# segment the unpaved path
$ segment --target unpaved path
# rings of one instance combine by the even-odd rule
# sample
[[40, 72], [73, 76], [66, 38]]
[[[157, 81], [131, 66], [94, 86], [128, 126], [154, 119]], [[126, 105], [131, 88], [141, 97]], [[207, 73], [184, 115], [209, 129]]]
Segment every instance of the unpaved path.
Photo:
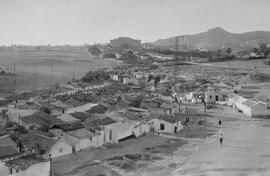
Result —
[[[199, 150], [191, 155], [184, 163], [171, 174], [173, 176], [196, 176], [200, 175], [201, 176], [240, 176], [238, 175], [265, 176], [270, 175], [270, 120], [262, 120], [248, 119], [248, 117], [237, 116], [235, 120], [226, 122], [226, 119], [222, 128], [224, 139], [224, 144], [220, 146], [217, 136], [212, 136], [207, 142], [200, 146]], [[238, 114], [232, 113], [231, 119]]]

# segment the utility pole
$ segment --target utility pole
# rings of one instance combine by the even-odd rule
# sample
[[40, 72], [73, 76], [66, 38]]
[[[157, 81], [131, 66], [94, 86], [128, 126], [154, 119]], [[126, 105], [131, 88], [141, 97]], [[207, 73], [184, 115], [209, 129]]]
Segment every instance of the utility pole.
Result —
[[53, 59], [51, 59], [51, 71], [50, 76], [51, 74], [50, 79], [50, 83], [48, 93], [49, 97], [48, 95], [48, 107], [50, 103], [50, 98], [52, 91], [52, 87], [53, 73]]
[[206, 139], [206, 122], [207, 124], [206, 119], [206, 107], [205, 96], [205, 94], [203, 98], [204, 110], [204, 136]]
[[13, 92], [15, 95], [16, 87], [16, 66], [14, 62], [13, 67], [13, 71], [14, 75], [12, 76], [14, 76], [13, 83]]
[[74, 72], [73, 79], [76, 80], [76, 57], [74, 60]]
[[19, 113], [18, 122], [18, 135], [20, 135], [20, 127], [21, 115]]
[[53, 176], [52, 163], [52, 159], [51, 154], [49, 154], [49, 158], [50, 166], [49, 176]]

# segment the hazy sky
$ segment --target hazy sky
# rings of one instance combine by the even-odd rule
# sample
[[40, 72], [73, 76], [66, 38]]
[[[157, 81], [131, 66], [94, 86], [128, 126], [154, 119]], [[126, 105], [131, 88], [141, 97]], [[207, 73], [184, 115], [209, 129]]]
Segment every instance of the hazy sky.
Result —
[[156, 39], [179, 35], [196, 33], [205, 31], [211, 28], [219, 26], [231, 32], [242, 32], [256, 30], [270, 30], [270, 0], [0, 0], [0, 45], [21, 44], [31, 44], [35, 45], [44, 44], [79, 44], [99, 42], [107, 42], [111, 39], [121, 36], [126, 36], [131, 37], [145, 41], [155, 41]]

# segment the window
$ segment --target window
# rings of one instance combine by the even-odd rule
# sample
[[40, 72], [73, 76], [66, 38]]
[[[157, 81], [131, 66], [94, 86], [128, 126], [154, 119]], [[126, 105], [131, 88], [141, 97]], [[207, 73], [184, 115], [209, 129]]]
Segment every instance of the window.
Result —
[[63, 151], [63, 149], [61, 147], [59, 150], [59, 153], [62, 153]]
[[160, 126], [160, 130], [164, 130], [165, 129], [165, 125], [161, 123]]

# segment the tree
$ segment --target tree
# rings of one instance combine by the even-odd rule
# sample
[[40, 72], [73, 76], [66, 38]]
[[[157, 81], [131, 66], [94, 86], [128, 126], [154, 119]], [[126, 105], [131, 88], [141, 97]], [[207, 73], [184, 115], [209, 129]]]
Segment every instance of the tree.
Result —
[[267, 48], [267, 47], [266, 43], [261, 43], [260, 46], [260, 50], [265, 56], [269, 56], [268, 55], [270, 51], [270, 48]]
[[228, 54], [231, 54], [232, 51], [230, 47], [228, 47], [225, 52]]
[[266, 43], [261, 43], [260, 46], [260, 50], [261, 52], [265, 52], [267, 50], [267, 46]]

